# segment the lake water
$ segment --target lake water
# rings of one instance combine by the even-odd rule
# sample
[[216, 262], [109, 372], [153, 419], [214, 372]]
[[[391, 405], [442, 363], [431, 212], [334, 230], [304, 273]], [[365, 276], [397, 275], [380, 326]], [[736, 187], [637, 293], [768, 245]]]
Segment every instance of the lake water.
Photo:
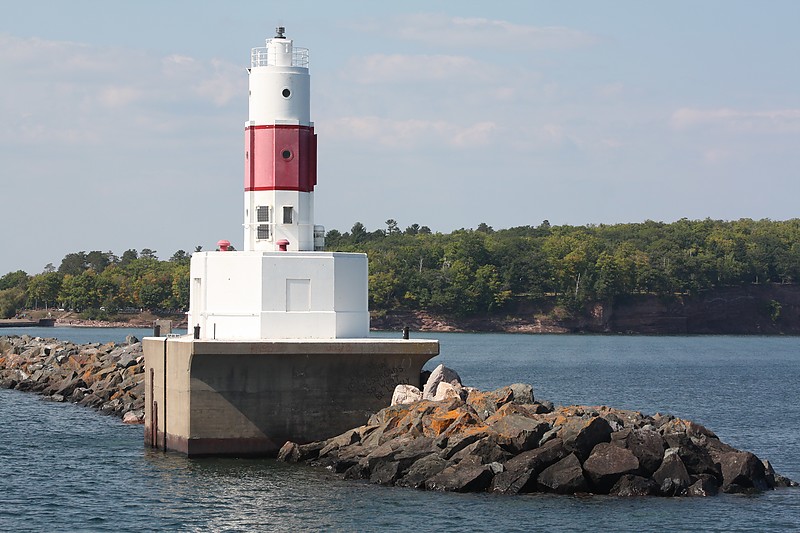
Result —
[[[800, 531], [800, 489], [784, 489], [755, 496], [727, 495], [706, 499], [570, 497], [535, 494], [513, 497], [484, 494], [447, 494], [378, 486], [338, 479], [325, 470], [254, 459], [188, 459], [182, 456], [144, 450], [141, 426], [124, 426], [120, 421], [77, 406], [44, 402], [36, 395], [0, 389], [0, 531], [132, 531], [171, 530], [194, 531], [282, 531], [305, 530], [362, 531], [394, 530], [547, 531]], [[416, 334], [420, 337], [440, 338], [442, 354], [427, 364], [428, 369], [441, 362], [457, 370], [467, 385], [491, 389], [514, 382], [531, 382], [537, 397], [561, 404], [604, 404], [648, 413], [667, 412], [705, 424], [726, 442], [770, 460], [778, 472], [800, 481], [800, 337], [654, 337], [476, 334]], [[28, 328], [18, 331], [0, 330], [0, 335], [24, 333], [65, 338], [79, 342], [122, 340], [128, 333], [143, 337], [151, 330], [139, 329]]]

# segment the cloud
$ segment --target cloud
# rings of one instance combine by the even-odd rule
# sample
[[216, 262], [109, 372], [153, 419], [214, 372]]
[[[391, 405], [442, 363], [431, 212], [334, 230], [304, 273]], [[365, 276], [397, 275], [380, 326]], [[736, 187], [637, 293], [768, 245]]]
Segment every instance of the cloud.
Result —
[[142, 91], [133, 87], [121, 86], [113, 86], [113, 85], [99, 89], [99, 99], [102, 104], [107, 107], [125, 107], [138, 100], [142, 97]]
[[201, 77], [195, 86], [195, 92], [201, 99], [210, 101], [219, 107], [225, 106], [245, 94], [245, 83], [240, 65], [235, 65], [212, 59], [209, 65], [209, 70]]
[[[144, 125], [161, 124], [163, 132], [191, 128], [193, 115], [186, 113], [191, 106], [224, 108], [240, 95], [246, 94], [246, 79], [240, 67], [217, 60], [199, 60], [185, 56], [174, 55], [163, 57], [139, 50], [91, 46], [67, 41], [51, 41], [35, 38], [21, 38], [0, 33], [0, 71], [4, 72], [0, 90], [0, 141], [12, 144], [40, 144], [44, 142], [63, 144], [89, 144], [109, 138], [122, 139], [121, 134], [130, 141], [137, 137], [147, 143], [153, 131], [147, 131]], [[119, 130], [120, 123], [125, 125], [124, 130]]]
[[395, 83], [400, 82], [407, 83], [461, 79], [488, 79], [493, 68], [469, 57], [448, 55], [433, 55], [373, 54], [368, 56], [356, 58], [350, 62], [343, 75], [359, 83], [371, 84], [376, 83]]
[[703, 109], [681, 108], [674, 112], [670, 118], [670, 124], [674, 129], [681, 130], [703, 127], [723, 128], [731, 131], [747, 133], [785, 133], [800, 132], [800, 109], [789, 109], [758, 111], [749, 111], [726, 108], [712, 109]]
[[484, 18], [472, 18], [452, 17], [441, 14], [419, 14], [397, 17], [387, 22], [372, 22], [364, 25], [367, 29], [410, 41], [420, 42], [443, 47], [460, 48], [464, 47], [473, 48], [482, 46], [502, 52], [504, 48], [510, 46], [530, 50], [572, 48], [592, 45], [600, 41], [596, 36], [580, 30], [559, 26], [535, 26], [518, 24], [503, 20], [495, 20]]
[[320, 132], [333, 141], [350, 141], [354, 139], [394, 149], [408, 149], [443, 145], [455, 149], [466, 149], [490, 144], [492, 135], [498, 129], [494, 122], [484, 121], [461, 125], [444, 120], [409, 119], [397, 120], [373, 116], [333, 118]]

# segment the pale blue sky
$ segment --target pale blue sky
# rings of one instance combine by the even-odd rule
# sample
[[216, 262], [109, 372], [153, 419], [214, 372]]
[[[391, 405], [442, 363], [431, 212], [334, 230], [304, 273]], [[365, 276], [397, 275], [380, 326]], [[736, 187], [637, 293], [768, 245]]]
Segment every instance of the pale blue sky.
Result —
[[316, 222], [345, 232], [358, 220], [373, 230], [392, 217], [403, 228], [415, 222], [443, 232], [484, 222], [497, 228], [525, 225], [634, 222], [646, 220], [769, 218], [781, 220], [798, 216], [800, 153], [800, 31], [800, 1], [753, 1], [395, 2], [32, 1], [3, 3], [0, 31], [0, 225], [4, 243], [0, 258], [0, 274], [19, 268], [35, 274], [72, 251], [154, 249], [165, 259], [178, 249], [211, 248], [223, 237], [242, 247], [243, 124], [247, 117], [247, 76], [250, 48], [262, 45], [280, 23], [298, 46], [311, 49], [312, 115], [319, 137], [319, 183], [316, 194]]

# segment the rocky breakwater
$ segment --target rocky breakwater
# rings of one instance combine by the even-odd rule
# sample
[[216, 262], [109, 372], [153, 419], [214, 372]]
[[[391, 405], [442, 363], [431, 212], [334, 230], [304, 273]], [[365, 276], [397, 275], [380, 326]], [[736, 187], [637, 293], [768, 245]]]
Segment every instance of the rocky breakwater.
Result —
[[0, 337], [0, 387], [40, 393], [49, 401], [76, 403], [80, 405], [93, 407], [107, 414], [119, 416], [127, 423], [142, 423], [144, 416], [144, 384], [143, 374], [144, 360], [141, 343], [137, 338], [129, 336], [124, 344], [109, 343], [105, 344], [96, 343], [79, 345], [66, 341], [50, 338], [46, 339], [24, 336]]
[[548, 401], [534, 401], [532, 386], [519, 383], [488, 392], [463, 386], [456, 373], [441, 366], [432, 373], [423, 390], [407, 385], [399, 385], [391, 406], [373, 415], [366, 424], [325, 441], [306, 444], [287, 442], [279, 452], [279, 460], [324, 466], [350, 479], [365, 479], [373, 483], [442, 491], [515, 493], [546, 492], [565, 494], [589, 493], [625, 496], [710, 496], [720, 492], [749, 493], [798, 484], [774, 472], [769, 462], [721, 442], [713, 432], [697, 423], [667, 415], [648, 416], [636, 411], [586, 406], [555, 407]]

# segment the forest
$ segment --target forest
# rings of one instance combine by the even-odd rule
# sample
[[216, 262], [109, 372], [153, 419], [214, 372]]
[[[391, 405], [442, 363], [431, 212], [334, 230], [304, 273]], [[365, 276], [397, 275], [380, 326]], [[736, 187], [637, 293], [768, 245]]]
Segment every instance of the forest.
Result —
[[[370, 231], [357, 221], [347, 233], [332, 229], [326, 235], [327, 251], [365, 252], [369, 258], [370, 311], [379, 314], [392, 310], [422, 310], [459, 317], [478, 316], [501, 311], [514, 301], [552, 298], [570, 312], [578, 312], [588, 302], [609, 301], [631, 294], [673, 295], [698, 293], [722, 287], [769, 283], [792, 284], [800, 280], [800, 218], [783, 221], [741, 219], [734, 221], [682, 219], [672, 223], [654, 222], [578, 226], [542, 224], [495, 230], [483, 222], [476, 227], [438, 234], [417, 223], [402, 229], [390, 218], [385, 227]], [[125, 311], [145, 309], [161, 313], [181, 313], [189, 307], [189, 254], [180, 249], [167, 260], [159, 260], [154, 250], [128, 250], [120, 256], [98, 251], [69, 253], [57, 268], [51, 263], [40, 273], [31, 275], [21, 270], [0, 276], [0, 316], [12, 316], [22, 308], [58, 307], [82, 312], [86, 318], [105, 318]]]

